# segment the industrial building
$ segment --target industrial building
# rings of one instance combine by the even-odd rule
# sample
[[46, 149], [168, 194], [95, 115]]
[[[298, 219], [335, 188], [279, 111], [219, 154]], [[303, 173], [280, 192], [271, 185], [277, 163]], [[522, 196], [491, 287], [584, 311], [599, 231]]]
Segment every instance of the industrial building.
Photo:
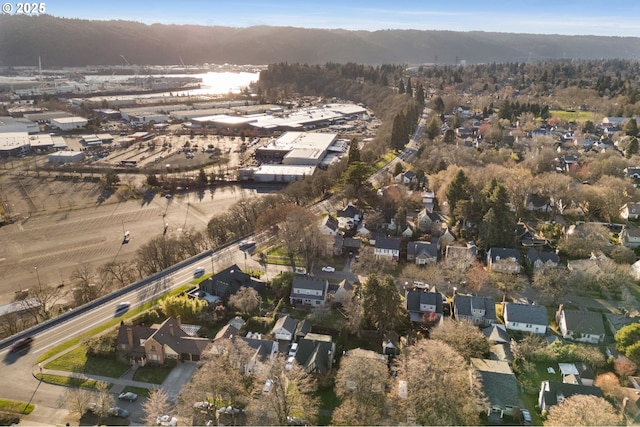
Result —
[[88, 119], [78, 116], [71, 116], [73, 117], [68, 117], [54, 118], [50, 120], [51, 126], [55, 127], [63, 131], [68, 131], [76, 129], [85, 127], [88, 123]]
[[281, 163], [287, 165], [307, 165], [318, 166], [327, 153], [328, 148], [333, 144], [338, 134], [329, 133], [287, 132], [277, 139], [270, 141], [267, 145], [257, 148], [255, 154], [257, 160], [262, 163]]
[[35, 123], [27, 119], [23, 118], [15, 118], [8, 116], [0, 116], [0, 133], [15, 133], [26, 132], [31, 134], [40, 132], [39, 126]]
[[315, 170], [315, 166], [295, 165], [269, 165], [265, 164], [255, 168], [244, 168], [239, 170], [239, 179], [244, 181], [251, 180], [258, 182], [274, 182], [285, 183], [303, 180], [307, 176], [311, 176]]
[[44, 112], [32, 113], [24, 114], [24, 118], [34, 122], [41, 123], [50, 123], [51, 119], [55, 119], [69, 117], [72, 115], [64, 111], [46, 111]]
[[32, 152], [41, 152], [58, 151], [67, 149], [67, 145], [63, 137], [59, 136], [54, 136], [47, 134], [38, 134], [29, 136], [30, 148]]
[[77, 163], [82, 161], [85, 157], [84, 152], [78, 151], [58, 151], [48, 155], [48, 161], [51, 163], [56, 164]]
[[0, 133], [0, 156], [5, 158], [11, 156], [18, 156], [23, 154], [27, 154], [30, 150], [30, 144], [28, 132], [6, 132], [4, 133]]

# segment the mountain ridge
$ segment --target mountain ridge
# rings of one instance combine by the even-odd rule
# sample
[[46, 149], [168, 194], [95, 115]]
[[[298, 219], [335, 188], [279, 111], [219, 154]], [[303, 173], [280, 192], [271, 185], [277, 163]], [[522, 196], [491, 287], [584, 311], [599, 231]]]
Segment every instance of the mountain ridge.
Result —
[[468, 64], [498, 62], [522, 62], [527, 60], [566, 59], [640, 59], [640, 38], [619, 36], [559, 35], [473, 31], [466, 32], [433, 30], [379, 30], [375, 31], [264, 26], [239, 27], [163, 24], [147, 24], [123, 20], [96, 21], [49, 16], [0, 15], [0, 66], [37, 66], [39, 56], [46, 66], [117, 65], [123, 63], [122, 55], [133, 64], [171, 65], [179, 63], [181, 57], [186, 64], [216, 63], [249, 64], [266, 64], [276, 62], [295, 62], [313, 64], [353, 62], [374, 65], [389, 63], [420, 64], [424, 63], [457, 64], [464, 60]]

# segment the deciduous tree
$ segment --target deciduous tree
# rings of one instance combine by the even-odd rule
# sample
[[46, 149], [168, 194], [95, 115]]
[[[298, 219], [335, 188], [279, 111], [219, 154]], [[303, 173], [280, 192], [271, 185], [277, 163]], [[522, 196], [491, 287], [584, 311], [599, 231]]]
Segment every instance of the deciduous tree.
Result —
[[149, 425], [157, 425], [157, 418], [164, 415], [167, 415], [170, 407], [170, 405], [167, 392], [162, 388], [154, 388], [149, 393], [149, 397], [142, 403], [143, 419], [144, 424]]
[[620, 425], [622, 420], [620, 416], [612, 405], [603, 398], [590, 395], [578, 395], [569, 396], [560, 403], [551, 407], [549, 411], [549, 415], [544, 423], [545, 426], [565, 426], [569, 425], [576, 426], [606, 426]]
[[448, 344], [462, 356], [467, 362], [472, 358], [483, 358], [487, 356], [489, 352], [489, 344], [486, 338], [479, 328], [468, 321], [460, 318], [456, 321], [448, 319], [442, 322], [430, 331], [430, 339], [439, 340]]
[[255, 289], [248, 287], [241, 287], [236, 293], [229, 298], [229, 305], [234, 308], [240, 311], [247, 316], [248, 316], [257, 309], [260, 305], [261, 301], [261, 297]]

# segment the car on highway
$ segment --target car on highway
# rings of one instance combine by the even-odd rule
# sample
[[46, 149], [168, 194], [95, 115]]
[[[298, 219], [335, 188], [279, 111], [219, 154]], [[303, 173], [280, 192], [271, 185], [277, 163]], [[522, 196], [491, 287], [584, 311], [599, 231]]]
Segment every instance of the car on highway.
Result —
[[17, 341], [11, 346], [10, 351], [11, 353], [20, 351], [30, 346], [33, 341], [33, 337], [27, 336]]
[[331, 266], [326, 266], [322, 268], [322, 271], [325, 272], [335, 272], [335, 268]]
[[116, 308], [115, 313], [115, 317], [118, 317], [122, 315], [128, 311], [131, 305], [129, 301], [124, 301], [126, 302], [119, 303]]
[[136, 393], [130, 392], [124, 392], [120, 394], [119, 393], [118, 399], [120, 400], [124, 400], [132, 402], [136, 400], [137, 400], [138, 396]]
[[243, 251], [247, 251], [255, 247], [256, 245], [256, 241], [252, 240], [245, 240], [239, 243], [239, 249]]
[[195, 269], [193, 275], [194, 278], [198, 278], [202, 277], [205, 273], [205, 268], [201, 267], [199, 267]]
[[129, 417], [129, 411], [125, 409], [118, 407], [113, 407], [108, 410], [107, 415], [121, 418], [125, 418]]

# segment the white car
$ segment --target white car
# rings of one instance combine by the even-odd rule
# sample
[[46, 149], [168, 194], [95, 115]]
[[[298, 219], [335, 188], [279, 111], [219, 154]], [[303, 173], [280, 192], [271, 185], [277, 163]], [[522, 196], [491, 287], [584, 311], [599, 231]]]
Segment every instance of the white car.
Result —
[[291, 346], [289, 351], [288, 354], [289, 357], [294, 356], [295, 356], [297, 351], [298, 345], [298, 343], [293, 343]]
[[285, 370], [289, 371], [290, 370], [292, 369], [295, 362], [295, 358], [294, 356], [290, 356], [287, 360], [285, 366]]
[[164, 415], [157, 417], [156, 424], [162, 426], [177, 426], [178, 422], [176, 418], [169, 415]]
[[325, 272], [335, 272], [335, 268], [331, 266], [326, 266], [322, 268], [322, 271]]

